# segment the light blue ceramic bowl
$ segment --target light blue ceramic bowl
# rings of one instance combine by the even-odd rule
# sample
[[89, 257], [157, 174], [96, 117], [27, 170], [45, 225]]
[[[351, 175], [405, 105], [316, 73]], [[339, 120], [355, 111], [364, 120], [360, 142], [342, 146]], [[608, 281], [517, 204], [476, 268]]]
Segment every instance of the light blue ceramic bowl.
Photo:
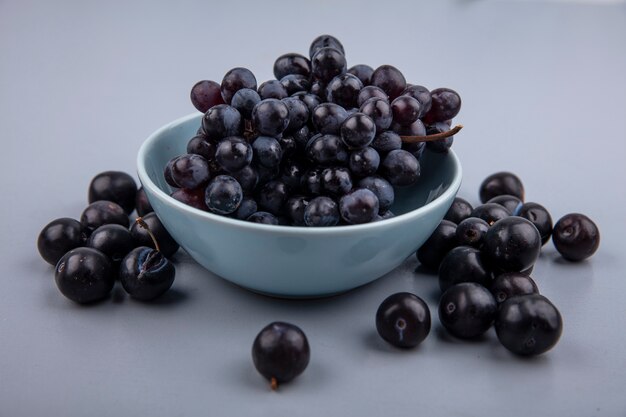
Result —
[[153, 133], [141, 147], [138, 156], [138, 174], [151, 205], [167, 229], [180, 245], [200, 264], [217, 275], [236, 284], [254, 291], [281, 297], [315, 297], [337, 294], [366, 284], [386, 274], [398, 266], [427, 239], [448, 210], [461, 184], [461, 165], [453, 151], [445, 155], [426, 152], [422, 158], [422, 175], [417, 185], [397, 191], [393, 210], [397, 217], [365, 225], [313, 228], [264, 225], [236, 220], [195, 209], [169, 197], [170, 189], [163, 177], [163, 168], [172, 157], [185, 153], [187, 143], [195, 134], [200, 124], [201, 114], [193, 114], [172, 122]]

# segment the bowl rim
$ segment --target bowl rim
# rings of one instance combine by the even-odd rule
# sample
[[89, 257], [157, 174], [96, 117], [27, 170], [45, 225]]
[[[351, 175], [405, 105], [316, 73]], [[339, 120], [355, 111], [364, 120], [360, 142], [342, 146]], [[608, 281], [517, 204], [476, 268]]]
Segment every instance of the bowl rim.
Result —
[[162, 202], [191, 215], [215, 222], [223, 223], [236, 228], [254, 231], [277, 232], [291, 234], [328, 234], [335, 235], [350, 234], [354, 232], [366, 230], [375, 231], [400, 223], [404, 223], [429, 211], [442, 204], [453, 194], [457, 193], [462, 181], [462, 167], [459, 159], [452, 149], [447, 150], [452, 160], [454, 169], [452, 181], [445, 191], [430, 202], [418, 208], [394, 217], [375, 222], [353, 225], [344, 225], [316, 227], [277, 225], [272, 225], [243, 221], [245, 220], [234, 219], [198, 209], [185, 204], [173, 198], [158, 187], [150, 178], [146, 169], [146, 162], [148, 155], [148, 151], [162, 134], [166, 131], [198, 117], [202, 115], [201, 113], [192, 113], [177, 119], [162, 126], [149, 135], [147, 139], [141, 145], [137, 155], [137, 164], [138, 176], [143, 187], [149, 189], [150, 193], [158, 197]]

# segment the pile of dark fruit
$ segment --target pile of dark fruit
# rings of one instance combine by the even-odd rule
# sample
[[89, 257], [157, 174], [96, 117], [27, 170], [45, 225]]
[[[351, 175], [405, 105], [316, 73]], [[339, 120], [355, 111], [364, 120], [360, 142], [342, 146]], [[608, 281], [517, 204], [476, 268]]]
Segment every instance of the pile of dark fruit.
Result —
[[[171, 287], [175, 276], [175, 268], [168, 259], [180, 248], [169, 234], [153, 211], [142, 188], [138, 190], [134, 179], [124, 172], [108, 171], [97, 175], [90, 183], [88, 195], [89, 204], [80, 217], [80, 221], [70, 218], [58, 218], [44, 227], [37, 240], [38, 250], [43, 259], [55, 267], [55, 281], [62, 294], [77, 303], [91, 303], [107, 297], [118, 278], [126, 292], [133, 298], [144, 301], [151, 300], [161, 295]], [[140, 217], [131, 225], [129, 215], [135, 210]]]
[[206, 80], [196, 83], [191, 90], [192, 104], [204, 114], [198, 134], [189, 140], [186, 154], [172, 158], [164, 169], [165, 180], [174, 190], [172, 197], [195, 208], [234, 218], [258, 223], [300, 226], [329, 226], [366, 223], [393, 217], [389, 209], [394, 201], [394, 188], [414, 185], [420, 177], [420, 160], [425, 148], [435, 152], [447, 152], [459, 127], [451, 129], [451, 120], [460, 111], [461, 99], [455, 91], [445, 88], [430, 91], [424, 87], [407, 83], [402, 73], [393, 66], [383, 65], [375, 69], [359, 64], [348, 69], [343, 45], [334, 36], [322, 35], [311, 43], [308, 58], [295, 52], [279, 56], [274, 65], [275, 79], [259, 84], [250, 70], [238, 67], [227, 72], [220, 84]]

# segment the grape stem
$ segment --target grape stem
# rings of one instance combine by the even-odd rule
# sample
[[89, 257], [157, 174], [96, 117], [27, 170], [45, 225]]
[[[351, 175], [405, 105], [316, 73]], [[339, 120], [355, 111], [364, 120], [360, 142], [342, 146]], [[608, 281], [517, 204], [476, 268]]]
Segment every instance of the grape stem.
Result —
[[135, 221], [141, 228], [145, 229], [151, 238], [155, 246], [156, 251], [160, 253], [160, 248], [157, 241], [155, 236], [149, 228], [149, 227], [142, 217], [138, 217]]
[[463, 125], [457, 125], [448, 131], [430, 135], [422, 136], [400, 136], [403, 142], [406, 143], [429, 142], [443, 139], [452, 136], [459, 132], [463, 127]]
[[270, 380], [270, 386], [273, 391], [276, 391], [278, 387], [278, 382], [276, 378], [274, 377], [273, 376]]

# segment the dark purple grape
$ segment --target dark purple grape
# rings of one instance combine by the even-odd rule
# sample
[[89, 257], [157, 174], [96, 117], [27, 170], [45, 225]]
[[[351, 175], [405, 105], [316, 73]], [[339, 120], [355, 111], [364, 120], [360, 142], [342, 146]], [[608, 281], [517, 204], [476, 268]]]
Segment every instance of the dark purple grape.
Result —
[[294, 132], [300, 129], [307, 124], [309, 117], [309, 110], [306, 104], [300, 98], [296, 97], [288, 97], [281, 100], [287, 106], [289, 114], [289, 120], [287, 128], [286, 127], [285, 132]]
[[542, 245], [546, 244], [552, 234], [553, 224], [550, 214], [545, 207], [537, 203], [527, 202], [522, 205], [517, 215], [526, 219], [533, 223], [539, 232], [541, 237]]
[[[165, 257], [169, 258], [176, 253], [179, 248], [178, 244], [169, 233], [154, 212], [142, 217], [143, 221], [148, 227], [151, 232], [155, 237], [161, 252]], [[130, 231], [136, 246], [147, 246], [156, 249], [153, 240], [148, 231], [135, 222], [131, 227]]]
[[218, 140], [231, 136], [237, 136], [243, 134], [243, 120], [240, 113], [234, 108], [226, 104], [222, 104], [213, 107], [206, 112], [202, 120], [202, 127], [206, 135], [209, 139]]
[[300, 129], [292, 133], [293, 138], [296, 143], [298, 150], [304, 151], [308, 142], [311, 139], [312, 135], [311, 131], [308, 126], [305, 125]]
[[310, 200], [304, 211], [304, 221], [306, 226], [313, 227], [319, 227], [336, 226], [340, 219], [338, 207], [336, 203], [331, 198], [323, 196], [319, 196]]
[[377, 134], [370, 146], [376, 150], [380, 155], [385, 155], [389, 152], [402, 149], [402, 141], [399, 135], [392, 131], [384, 131], [384, 132]]
[[410, 96], [402, 95], [393, 100], [391, 107], [393, 115], [393, 121], [401, 125], [409, 125], [415, 122], [419, 117], [421, 110], [421, 106], [418, 100]]
[[119, 224], [126, 227], [129, 227], [129, 218], [121, 206], [113, 202], [104, 200], [92, 202], [83, 212], [80, 219], [83, 229], [87, 234], [91, 234], [92, 231], [105, 224]]
[[287, 75], [294, 74], [309, 77], [311, 72], [311, 64], [309, 59], [297, 53], [287, 53], [276, 59], [273, 69], [274, 75], [278, 81]]
[[484, 203], [497, 196], [504, 195], [509, 195], [517, 197], [523, 202], [524, 200], [524, 188], [522, 182], [515, 174], [508, 172], [497, 172], [484, 179], [479, 188], [479, 194], [481, 202]]
[[349, 224], [358, 224], [373, 222], [379, 212], [379, 202], [377, 196], [371, 190], [364, 188], [358, 188], [342, 196], [339, 202], [339, 208], [341, 217]]
[[262, 100], [272, 98], [280, 100], [288, 96], [287, 91], [284, 87], [279, 80], [270, 80], [261, 84], [258, 89], [258, 92]]
[[376, 313], [376, 327], [379, 334], [382, 338], [394, 346], [402, 348], [413, 348], [420, 344], [429, 334], [431, 327], [431, 320], [430, 311], [427, 304], [420, 298], [412, 293], [400, 292], [387, 297], [380, 305]]
[[528, 276], [518, 272], [511, 272], [507, 273], [501, 274], [495, 278], [490, 288], [491, 292], [499, 305], [508, 299], [515, 296], [533, 294], [538, 294], [539, 292], [538, 288], [534, 280]]
[[309, 92], [309, 93], [318, 97], [321, 101], [325, 101], [326, 99], [326, 83], [319, 80], [314, 80], [311, 85]]
[[234, 172], [239, 171], [252, 162], [253, 154], [253, 150], [249, 143], [244, 138], [236, 136], [231, 136], [220, 141], [217, 147], [215, 157], [221, 168], [229, 172]]
[[350, 155], [348, 166], [354, 175], [360, 177], [364, 177], [375, 174], [378, 169], [380, 162], [380, 157], [377, 151], [370, 147], [365, 147], [365, 148], [353, 151]]
[[130, 233], [128, 228], [117, 224], [107, 224], [95, 229], [87, 242], [86, 246], [97, 250], [106, 255], [113, 264], [113, 266], [117, 266], [131, 250], [135, 247], [135, 243]]
[[359, 92], [363, 87], [363, 83], [354, 75], [345, 73], [347, 74], [342, 74], [335, 77], [328, 83], [327, 90], [327, 101], [330, 102], [335, 103], [345, 108], [353, 108], [357, 106], [357, 99]]
[[280, 79], [281, 84], [283, 85], [289, 96], [290, 96], [298, 92], [307, 92], [310, 88], [311, 83], [308, 77], [301, 75], [291, 74], [287, 75]]
[[378, 133], [383, 133], [391, 126], [393, 118], [392, 110], [390, 104], [384, 99], [374, 97], [364, 102], [360, 107], [359, 111], [364, 114], [370, 117], [374, 122]]
[[250, 193], [254, 190], [257, 185], [259, 181], [259, 175], [256, 169], [251, 166], [252, 165], [248, 165], [243, 168], [230, 174], [234, 178], [235, 178], [240, 185], [244, 194], [246, 193]]
[[270, 181], [263, 186], [259, 191], [256, 201], [260, 209], [271, 213], [275, 215], [281, 214], [288, 197], [288, 189], [286, 185], [280, 181]]
[[600, 233], [598, 228], [594, 222], [588, 217], [582, 214], [576, 213], [572, 213], [564, 216], [558, 220], [554, 227], [552, 234], [553, 243], [558, 252], [567, 260], [576, 262], [581, 261], [591, 256], [597, 251], [600, 241]]
[[255, 223], [273, 225], [278, 225], [279, 223], [278, 219], [273, 214], [266, 212], [262, 211], [258, 211], [254, 213], [247, 218], [247, 221]]
[[74, 219], [68, 218], [59, 218], [49, 223], [43, 228], [38, 237], [37, 242], [38, 251], [43, 259], [51, 265], [56, 265], [60, 258], [70, 250], [84, 245], [87, 234], [80, 222]]
[[254, 167], [258, 174], [258, 186], [263, 185], [273, 180], [277, 179], [280, 175], [280, 166], [271, 167], [267, 167], [263, 165], [256, 163]]
[[357, 77], [365, 87], [370, 84], [371, 77], [374, 71], [372, 67], [363, 64], [359, 64], [351, 67], [347, 71], [347, 73], [351, 74]]
[[396, 68], [390, 65], [382, 65], [375, 70], [372, 74], [370, 84], [380, 88], [389, 96], [389, 100], [393, 100], [401, 94], [406, 87], [406, 81], [402, 73]]
[[219, 214], [230, 214], [236, 211], [240, 204], [243, 198], [243, 191], [236, 179], [231, 176], [225, 175], [219, 175], [212, 179], [206, 189], [205, 194], [205, 201], [207, 206], [210, 211]]
[[390, 152], [389, 152], [382, 162], [382, 172], [386, 179], [394, 186], [409, 186], [415, 184], [418, 180], [420, 176], [420, 165], [418, 161], [413, 155], [406, 151], [402, 150], [395, 150]]
[[389, 209], [393, 203], [395, 198], [395, 194], [393, 186], [386, 180], [378, 176], [372, 176], [361, 179], [358, 183], [358, 187], [367, 189], [373, 192], [376, 196], [379, 202], [379, 212], [381, 215]]
[[301, 184], [302, 190], [308, 194], [313, 195], [320, 195], [322, 190], [321, 185], [321, 179], [322, 175], [323, 167], [315, 167], [305, 171], [305, 172], [301, 179]]
[[300, 190], [301, 182], [305, 170], [303, 165], [295, 161], [290, 161], [283, 165], [280, 179], [287, 187], [290, 193], [293, 193]]
[[486, 234], [490, 226], [485, 220], [473, 217], [468, 217], [457, 224], [456, 234], [457, 242], [460, 245], [470, 246], [476, 248], [480, 248], [484, 243]]
[[177, 156], [169, 160], [164, 169], [164, 174], [163, 172], [164, 178], [165, 180], [168, 185], [174, 188], [178, 188], [179, 186], [174, 180], [172, 176], [172, 168], [174, 164], [178, 158], [178, 156]]
[[535, 226], [529, 221], [523, 218], [515, 216], [511, 216], [495, 222], [490, 228], [485, 237], [485, 242], [482, 249], [489, 258], [493, 266], [498, 269], [507, 272], [517, 272], [527, 269], [533, 265], [539, 256], [541, 248], [541, 238]]
[[258, 163], [270, 168], [278, 166], [280, 164], [282, 157], [282, 149], [278, 141], [272, 137], [264, 136], [258, 136], [251, 145], [254, 152], [254, 157]]
[[71, 250], [61, 257], [56, 265], [55, 272], [55, 281], [58, 288], [63, 295], [73, 301], [82, 304], [91, 303], [103, 299], [109, 295], [114, 285], [116, 274], [111, 261], [102, 253], [96, 249], [85, 247], [80, 247]]
[[119, 279], [125, 291], [133, 298], [142, 301], [150, 301], [160, 296], [170, 289], [175, 279], [175, 268], [171, 262], [160, 252], [149, 247], [142, 246], [132, 250], [123, 260], [119, 272]]
[[498, 204], [504, 207], [510, 211], [511, 215], [518, 215], [523, 203], [519, 198], [511, 195], [499, 195], [488, 200], [487, 203], [493, 203]]
[[318, 49], [311, 58], [312, 74], [315, 78], [325, 83], [327, 83], [336, 76], [345, 73], [347, 69], [346, 60], [344, 54], [336, 49], [329, 47]]
[[258, 133], [267, 136], [278, 136], [286, 129], [289, 123], [289, 112], [288, 108], [281, 100], [273, 99], [264, 99], [255, 106], [252, 115], [253, 124]]
[[304, 217], [304, 211], [308, 204], [308, 199], [303, 196], [293, 196], [288, 199], [285, 205], [285, 211], [294, 226], [305, 226]]
[[440, 223], [423, 245], [417, 250], [416, 255], [419, 262], [426, 268], [437, 271], [443, 258], [456, 244], [456, 232], [457, 224], [447, 220], [442, 220]]
[[[433, 141], [426, 142], [427, 148], [432, 151], [438, 153], [447, 153], [449, 149], [453, 144], [454, 140], [454, 136], [450, 136], [445, 138]], [[450, 126], [446, 123], [440, 122], [433, 125], [427, 126], [426, 131], [427, 135], [432, 135], [447, 132], [450, 130]]]
[[205, 201], [205, 189], [203, 188], [192, 189], [179, 189], [175, 191], [171, 194], [171, 197], [185, 204], [200, 210], [208, 211]]
[[406, 151], [413, 155], [419, 161], [422, 156], [424, 151], [426, 147], [426, 143], [424, 142], [416, 142], [410, 143], [406, 142], [402, 142], [402, 146], [401, 149]]
[[179, 188], [194, 189], [205, 186], [210, 178], [209, 164], [205, 158], [196, 154], [185, 154], [178, 157], [171, 166], [171, 176], [173, 180], [178, 186]]
[[466, 246], [459, 246], [450, 250], [441, 262], [439, 269], [439, 285], [442, 292], [454, 285], [464, 282], [473, 282], [489, 288], [493, 280], [493, 275], [487, 263], [479, 249]]
[[361, 149], [368, 146], [373, 140], [376, 134], [376, 127], [372, 118], [362, 113], [354, 113], [346, 118], [342, 125], [340, 130], [343, 143], [350, 149]]
[[422, 121], [418, 119], [410, 125], [400, 125], [393, 122], [390, 128], [392, 130], [401, 136], [426, 136], [426, 129]]
[[292, 97], [296, 97], [305, 103], [309, 111], [309, 115], [313, 113], [314, 108], [321, 104], [321, 99], [316, 95], [305, 92], [298, 92], [294, 94], [293, 93]]
[[191, 101], [195, 108], [201, 112], [204, 113], [214, 106], [225, 103], [221, 94], [221, 87], [217, 82], [208, 80], [203, 80], [198, 82], [192, 87], [190, 95]]
[[423, 117], [431, 108], [431, 95], [430, 91], [426, 88], [422, 86], [418, 85], [411, 85], [406, 88], [402, 93], [402, 95], [407, 95], [412, 97], [416, 99], [420, 104], [420, 111], [419, 118]]
[[322, 103], [315, 108], [311, 116], [312, 123], [319, 132], [323, 134], [339, 134], [340, 128], [345, 119], [349, 116], [347, 112], [343, 107], [333, 103]]
[[544, 296], [537, 294], [530, 294], [511, 298], [501, 304], [495, 322], [495, 328], [497, 336], [502, 345], [510, 351], [518, 355], [527, 356], [538, 355], [546, 352], [554, 347], [560, 338], [563, 326], [561, 316], [557, 308]]
[[360, 107], [368, 100], [372, 98], [379, 98], [389, 103], [389, 98], [387, 94], [380, 88], [372, 85], [369, 85], [362, 88], [359, 92], [357, 99], [357, 105]]
[[340, 41], [336, 38], [330, 35], [321, 35], [314, 39], [310, 46], [309, 52], [309, 56], [313, 57], [317, 51], [321, 49], [326, 47], [330, 47], [334, 48], [340, 52], [340, 53], [345, 55], [345, 51], [343, 46]]
[[220, 169], [215, 158], [215, 154], [217, 147], [218, 142], [214, 140], [210, 140], [202, 136], [195, 136], [188, 142], [187, 149], [187, 153], [200, 155], [206, 159], [212, 172], [215, 172]]
[[134, 179], [128, 173], [117, 171], [106, 171], [95, 176], [91, 181], [88, 192], [88, 202], [92, 203], [99, 200], [105, 200], [114, 202], [120, 205], [128, 215], [135, 209], [135, 199], [137, 191], [137, 186]]
[[471, 216], [473, 209], [472, 205], [468, 201], [464, 199], [459, 197], [455, 197], [454, 201], [444, 217], [444, 219], [449, 220], [457, 224], [461, 223], [464, 220]]
[[305, 150], [307, 157], [312, 161], [318, 164], [325, 165], [343, 164], [347, 162], [349, 158], [349, 152], [339, 136], [328, 134], [314, 136], [314, 137], [309, 140]]
[[255, 89], [244, 88], [237, 91], [232, 98], [231, 106], [238, 110], [242, 116], [246, 119], [251, 119], [253, 109], [256, 104], [261, 101], [261, 98]]
[[492, 326], [498, 310], [497, 304], [491, 293], [485, 288], [479, 284], [472, 282], [465, 282], [453, 286], [447, 289], [440, 299], [438, 312], [440, 321], [446, 330], [454, 336], [465, 339], [474, 338], [483, 334]]
[[243, 197], [243, 198], [237, 210], [233, 213], [234, 217], [240, 220], [246, 220], [253, 214], [258, 211], [258, 206], [255, 200], [249, 197]]
[[323, 170], [321, 177], [322, 193], [338, 196], [344, 195], [352, 189], [352, 180], [350, 172], [347, 168], [339, 167], [331, 167]]
[[255, 76], [249, 69], [238, 67], [232, 69], [225, 74], [221, 84], [221, 91], [224, 101], [229, 105], [235, 93], [241, 89], [246, 88], [256, 90], [257, 88], [257, 82]]
[[487, 222], [490, 226], [499, 220], [509, 217], [511, 214], [506, 208], [498, 204], [491, 203], [488, 203], [475, 207], [469, 216], [472, 217], [479, 218]]
[[135, 203], [136, 211], [139, 216], [143, 216], [154, 211], [148, 199], [143, 187], [140, 187], [136, 195], [136, 199]]
[[431, 108], [427, 113], [423, 115], [423, 119], [426, 124], [431, 125], [437, 122], [442, 122], [453, 119], [459, 112], [461, 107], [461, 98], [456, 91], [446, 88], [439, 88], [431, 91]]

